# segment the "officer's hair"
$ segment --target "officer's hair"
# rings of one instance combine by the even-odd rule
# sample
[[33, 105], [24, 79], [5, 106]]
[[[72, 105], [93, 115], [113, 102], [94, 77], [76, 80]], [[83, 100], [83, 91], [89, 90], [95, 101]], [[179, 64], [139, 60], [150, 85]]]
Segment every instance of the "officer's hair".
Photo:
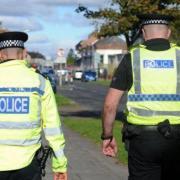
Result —
[[9, 54], [13, 55], [11, 54], [17, 55], [23, 52], [23, 49], [21, 48], [5, 48], [7, 49], [3, 49], [2, 48], [1, 53], [8, 55], [11, 55]]
[[1, 52], [1, 56], [3, 60], [6, 59], [23, 59], [23, 49], [21, 48], [5, 48], [7, 49], [2, 49]]
[[1, 60], [12, 59], [24, 59], [24, 56], [23, 49], [19, 48], [5, 48], [7, 49], [3, 49], [0, 51], [1, 53]]
[[152, 25], [145, 25], [143, 28], [144, 34], [149, 38], [168, 38], [169, 32], [170, 30], [168, 26], [167, 25], [159, 24], [152, 24], [154, 25], [150, 24]]

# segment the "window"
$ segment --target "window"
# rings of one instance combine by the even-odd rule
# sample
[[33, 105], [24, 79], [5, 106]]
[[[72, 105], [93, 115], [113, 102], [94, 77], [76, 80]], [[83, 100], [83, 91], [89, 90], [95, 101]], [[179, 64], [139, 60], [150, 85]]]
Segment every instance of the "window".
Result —
[[100, 63], [103, 64], [104, 62], [104, 55], [100, 55]]

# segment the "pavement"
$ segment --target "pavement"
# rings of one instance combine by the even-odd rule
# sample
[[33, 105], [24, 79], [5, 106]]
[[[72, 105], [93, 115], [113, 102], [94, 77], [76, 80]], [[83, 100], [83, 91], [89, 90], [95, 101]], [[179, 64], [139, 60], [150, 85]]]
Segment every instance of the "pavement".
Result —
[[[128, 171], [126, 166], [119, 164], [117, 160], [112, 158], [106, 157], [105, 156], [101, 154], [100, 149], [101, 150], [99, 146], [95, 144], [91, 141], [81, 136], [77, 133], [72, 131], [64, 126], [64, 132], [66, 140], [66, 146], [65, 153], [68, 158], [69, 162], [68, 169], [68, 174], [69, 180], [127, 180], [128, 175]], [[46, 176], [43, 180], [52, 180], [53, 178], [51, 168], [51, 163], [49, 159], [46, 170], [47, 173]]]

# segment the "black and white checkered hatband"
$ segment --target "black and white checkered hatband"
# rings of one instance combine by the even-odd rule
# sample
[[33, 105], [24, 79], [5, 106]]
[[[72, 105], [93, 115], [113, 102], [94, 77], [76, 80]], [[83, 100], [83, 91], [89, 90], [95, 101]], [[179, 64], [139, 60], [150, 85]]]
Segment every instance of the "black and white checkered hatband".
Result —
[[1, 41], [0, 44], [0, 49], [7, 48], [15, 47], [24, 48], [24, 42], [20, 40], [4, 40], [6, 41]]

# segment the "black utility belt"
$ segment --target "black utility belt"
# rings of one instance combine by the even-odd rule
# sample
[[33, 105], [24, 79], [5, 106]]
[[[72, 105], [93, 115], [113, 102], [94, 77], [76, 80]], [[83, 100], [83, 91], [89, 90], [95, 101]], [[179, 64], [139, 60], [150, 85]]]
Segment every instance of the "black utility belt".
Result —
[[[129, 127], [134, 126], [132, 127], [143, 129], [141, 130], [155, 131], [159, 129], [160, 128], [162, 127], [158, 125], [140, 125], [128, 124]], [[168, 127], [172, 130], [180, 130], [180, 124], [175, 125], [173, 124], [172, 126], [170, 123]], [[165, 125], [164, 127], [166, 127]]]
[[156, 125], [152, 126], [153, 125], [136, 125], [128, 124], [127, 129], [128, 130], [133, 132], [137, 132], [135, 133], [138, 134], [143, 131], [156, 131], [163, 135], [163, 136], [167, 138], [172, 137], [176, 137], [174, 136], [180, 137], [180, 124], [176, 124], [175, 126], [175, 124], [171, 125], [168, 119], [165, 119], [165, 120], [161, 122]]

